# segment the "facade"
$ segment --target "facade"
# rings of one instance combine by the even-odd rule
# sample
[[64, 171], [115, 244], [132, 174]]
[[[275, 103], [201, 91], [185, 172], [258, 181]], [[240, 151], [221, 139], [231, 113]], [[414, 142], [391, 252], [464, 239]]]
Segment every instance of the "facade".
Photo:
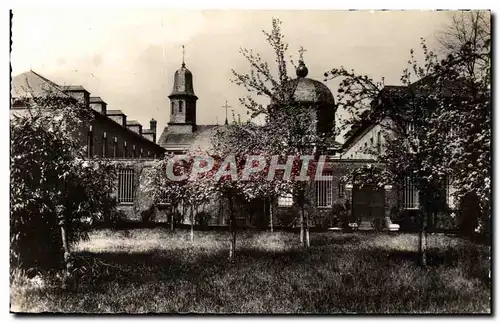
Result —
[[[372, 223], [377, 219], [383, 219], [389, 215], [389, 210], [397, 204], [396, 191], [366, 187], [362, 190], [345, 188], [349, 184], [341, 180], [354, 169], [371, 165], [379, 166], [374, 158], [357, 152], [359, 145], [363, 146], [367, 136], [373, 136], [381, 127], [368, 128], [368, 134], [358, 132], [342, 146], [334, 140], [336, 106], [333, 95], [326, 85], [319, 81], [307, 78], [308, 70], [302, 59], [297, 69], [297, 78], [290, 81], [294, 101], [300, 105], [311, 105], [315, 107], [316, 130], [328, 138], [329, 146], [324, 150], [327, 154], [327, 161], [324, 172], [328, 180], [313, 183], [310, 188], [315, 201], [307, 209], [311, 226], [319, 226], [332, 225], [327, 220], [331, 218], [331, 213], [335, 211], [337, 206], [349, 204], [352, 216], [360, 222]], [[181, 154], [194, 149], [208, 149], [213, 131], [220, 125], [198, 125], [196, 121], [196, 102], [199, 98], [195, 95], [192, 83], [193, 75], [182, 62], [181, 68], [175, 72], [173, 90], [170, 96], [170, 120], [160, 136], [158, 143], [169, 153]], [[298, 226], [299, 210], [291, 196], [284, 195], [272, 201], [257, 200], [247, 205], [240, 205], [237, 221], [240, 226], [267, 228], [273, 222], [273, 226]], [[211, 214], [210, 225], [226, 225], [225, 212], [226, 206], [218, 200], [200, 209]], [[352, 158], [346, 158], [347, 154], [352, 154]], [[382, 139], [376, 142], [383, 144]]]
[[164, 157], [165, 149], [156, 143], [156, 121], [152, 118], [148, 129], [144, 129], [136, 120], [127, 120], [127, 116], [121, 111], [108, 109], [107, 103], [100, 97], [91, 95], [85, 88], [79, 85], [61, 86], [33, 71], [29, 71], [13, 77], [11, 84], [11, 94], [12, 98], [11, 115], [26, 113], [26, 107], [23, 103], [23, 99], [30, 96], [37, 97], [45, 96], [49, 94], [61, 97], [72, 97], [93, 110], [94, 117], [89, 128], [80, 130], [81, 145], [86, 147], [88, 158], [100, 157], [109, 159], [116, 164], [118, 175], [115, 194], [118, 200], [118, 210], [124, 212], [129, 219], [138, 219], [139, 214], [149, 207], [142, 197], [142, 193], [138, 189], [142, 172], [156, 159]]
[[[196, 105], [198, 98], [193, 89], [193, 75], [183, 62], [180, 69], [175, 72], [173, 89], [169, 97], [170, 120], [157, 139], [156, 120], [152, 119], [147, 130], [135, 120], [130, 120], [121, 110], [111, 109], [101, 97], [93, 96], [82, 86], [61, 86], [32, 71], [16, 76], [12, 79], [12, 103], [11, 114], [22, 113], [26, 108], [22, 103], [22, 98], [27, 95], [40, 96], [49, 92], [66, 97], [73, 97], [92, 109], [95, 117], [89, 129], [81, 129], [82, 145], [87, 146], [88, 158], [99, 157], [108, 158], [116, 164], [118, 171], [116, 194], [119, 204], [118, 208], [128, 220], [143, 221], [144, 216], [153, 212], [157, 221], [169, 221], [169, 209], [156, 207], [144, 188], [145, 173], [155, 160], [162, 158], [167, 153], [182, 154], [195, 149], [210, 150], [212, 134], [223, 125], [198, 125], [196, 118]], [[319, 81], [307, 78], [308, 70], [302, 59], [297, 69], [297, 78], [290, 81], [295, 103], [302, 105], [311, 105], [315, 107], [316, 130], [328, 138], [329, 145], [323, 149], [322, 154], [327, 156], [324, 172], [328, 179], [312, 183], [309, 187], [312, 198], [306, 209], [311, 226], [330, 227], [338, 225], [332, 221], [343, 209], [350, 220], [362, 229], [372, 230], [377, 223], [386, 223], [403, 211], [410, 211], [419, 209], [419, 193], [409, 180], [397, 187], [386, 186], [380, 187], [367, 183], [361, 187], [353, 184], [348, 177], [355, 170], [385, 167], [376, 160], [377, 153], [382, 153], [386, 144], [385, 138], [392, 135], [386, 128], [391, 121], [388, 117], [379, 123], [364, 122], [347, 133], [344, 144], [337, 143], [334, 139], [336, 105], [332, 94], [326, 85]], [[273, 200], [258, 200], [237, 206], [237, 221], [240, 226], [263, 228], [274, 226], [294, 227], [299, 224], [300, 210], [291, 196], [285, 194]], [[227, 206], [219, 200], [196, 208], [195, 213], [206, 217], [209, 225], [226, 225]]]

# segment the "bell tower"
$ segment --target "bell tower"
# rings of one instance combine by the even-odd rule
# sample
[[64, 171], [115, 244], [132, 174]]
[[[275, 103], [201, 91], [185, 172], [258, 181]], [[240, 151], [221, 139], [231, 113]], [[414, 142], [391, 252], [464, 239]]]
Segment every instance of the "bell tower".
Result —
[[195, 94], [193, 88], [193, 75], [186, 67], [184, 60], [184, 45], [183, 47], [183, 56], [181, 68], [176, 71], [174, 75], [174, 84], [172, 93], [168, 97], [170, 100], [170, 120], [167, 126], [170, 128], [170, 132], [181, 133], [191, 133], [196, 131], [196, 102], [198, 98]]

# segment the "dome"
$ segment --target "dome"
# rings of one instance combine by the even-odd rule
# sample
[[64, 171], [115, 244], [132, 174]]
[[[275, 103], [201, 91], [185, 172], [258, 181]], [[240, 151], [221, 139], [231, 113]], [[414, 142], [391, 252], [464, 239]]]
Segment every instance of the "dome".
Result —
[[332, 93], [328, 87], [323, 83], [319, 81], [307, 78], [308, 70], [303, 61], [299, 61], [299, 65], [296, 70], [297, 78], [290, 81], [291, 88], [293, 92], [293, 97], [296, 102], [301, 103], [321, 103], [335, 105], [334, 97]]
[[183, 62], [181, 68], [176, 71], [174, 75], [174, 84], [172, 93], [169, 97], [180, 95], [196, 96], [194, 92], [193, 85], [193, 76], [191, 72], [186, 68]]
[[335, 104], [333, 95], [329, 89], [326, 85], [319, 81], [304, 77], [300, 77], [291, 81], [292, 86], [295, 90], [293, 96], [294, 100], [300, 103], [320, 103]]

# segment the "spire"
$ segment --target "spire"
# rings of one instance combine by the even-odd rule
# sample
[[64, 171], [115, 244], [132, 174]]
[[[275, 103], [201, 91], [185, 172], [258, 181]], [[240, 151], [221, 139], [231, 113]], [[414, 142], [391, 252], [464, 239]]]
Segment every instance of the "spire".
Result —
[[185, 47], [186, 46], [182, 45], [182, 67], [185, 67]]

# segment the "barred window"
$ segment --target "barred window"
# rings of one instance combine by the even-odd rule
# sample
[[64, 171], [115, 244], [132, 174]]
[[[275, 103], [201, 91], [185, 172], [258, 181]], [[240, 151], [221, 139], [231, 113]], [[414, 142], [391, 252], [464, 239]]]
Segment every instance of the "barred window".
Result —
[[403, 198], [403, 208], [406, 209], [418, 209], [419, 207], [419, 191], [411, 177], [406, 177], [404, 181]]
[[325, 175], [329, 178], [328, 179], [315, 182], [316, 194], [316, 202], [318, 207], [331, 207], [333, 203], [333, 180], [332, 182], [333, 177], [330, 175]]
[[281, 207], [289, 207], [293, 205], [293, 195], [290, 193], [285, 193], [287, 194], [283, 194], [278, 197], [278, 206]]
[[134, 170], [131, 168], [119, 168], [118, 171], [118, 203], [133, 203], [134, 201], [135, 190], [134, 181]]

